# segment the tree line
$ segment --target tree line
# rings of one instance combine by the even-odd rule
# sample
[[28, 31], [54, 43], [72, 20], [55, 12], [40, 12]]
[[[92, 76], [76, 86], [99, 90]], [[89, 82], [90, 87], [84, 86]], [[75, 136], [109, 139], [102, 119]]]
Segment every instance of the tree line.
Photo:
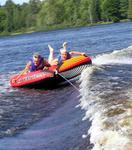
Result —
[[100, 22], [118, 22], [123, 19], [132, 19], [132, 0], [67, 0], [69, 1], [63, 0], [42, 0], [44, 1], [36, 0], [31, 0], [27, 3], [23, 3], [22, 5], [16, 4], [11, 0], [7, 0], [4, 6], [0, 6], [0, 33], [7, 33], [19, 31], [38, 30], [46, 30], [66, 27], [81, 26], [83, 26]]

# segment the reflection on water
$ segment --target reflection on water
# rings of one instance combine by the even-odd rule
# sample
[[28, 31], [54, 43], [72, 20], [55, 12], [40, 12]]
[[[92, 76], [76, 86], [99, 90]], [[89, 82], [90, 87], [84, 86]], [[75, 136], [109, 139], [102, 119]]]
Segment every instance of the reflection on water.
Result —
[[[60, 91], [60, 88], [52, 90], [46, 90], [46, 91], [42, 89], [40, 90], [32, 89], [28, 89], [18, 88], [14, 89], [8, 86], [6, 81], [4, 88], [1, 91], [0, 111], [0, 137], [7, 136], [11, 136], [15, 134], [15, 133], [19, 133], [20, 131], [29, 127], [34, 123], [38, 121], [44, 117], [48, 117], [51, 114], [58, 108], [65, 104], [68, 100], [67, 97], [69, 97], [69, 93], [71, 95], [73, 89], [72, 89], [67, 92], [68, 89], [72, 87], [68, 86], [61, 86], [62, 91]], [[63, 93], [64, 91], [66, 91], [64, 96]]]

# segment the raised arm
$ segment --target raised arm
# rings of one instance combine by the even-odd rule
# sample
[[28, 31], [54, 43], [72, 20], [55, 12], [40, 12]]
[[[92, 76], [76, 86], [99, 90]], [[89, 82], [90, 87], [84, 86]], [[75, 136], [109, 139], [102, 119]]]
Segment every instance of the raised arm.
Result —
[[22, 75], [28, 73], [31, 65], [31, 62], [28, 62], [25, 67], [23, 71], [21, 71], [19, 75], [21, 76]]
[[70, 51], [72, 52], [68, 52], [72, 55], [81, 55], [86, 56], [86, 54], [81, 52], [75, 51]]
[[15, 80], [16, 81], [23, 75], [27, 73], [28, 73], [29, 70], [31, 65], [31, 62], [29, 62], [26, 64], [26, 68], [25, 66], [24, 70], [21, 71]]

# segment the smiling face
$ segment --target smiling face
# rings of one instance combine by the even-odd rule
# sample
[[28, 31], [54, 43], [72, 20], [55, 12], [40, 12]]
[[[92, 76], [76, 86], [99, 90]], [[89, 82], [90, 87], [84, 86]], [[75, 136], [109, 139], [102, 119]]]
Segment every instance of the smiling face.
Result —
[[66, 60], [67, 58], [67, 52], [61, 52], [60, 55], [61, 53], [61, 58], [62, 60]]
[[66, 60], [67, 58], [67, 53], [66, 49], [62, 48], [61, 50], [60, 48], [60, 52], [61, 58], [62, 60]]

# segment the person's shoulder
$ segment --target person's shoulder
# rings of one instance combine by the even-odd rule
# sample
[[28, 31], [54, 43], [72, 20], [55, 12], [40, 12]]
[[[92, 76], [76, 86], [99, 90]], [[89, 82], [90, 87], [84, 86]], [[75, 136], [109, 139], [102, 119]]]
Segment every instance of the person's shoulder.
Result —
[[44, 59], [44, 57], [40, 55], [39, 58], [40, 59]]

